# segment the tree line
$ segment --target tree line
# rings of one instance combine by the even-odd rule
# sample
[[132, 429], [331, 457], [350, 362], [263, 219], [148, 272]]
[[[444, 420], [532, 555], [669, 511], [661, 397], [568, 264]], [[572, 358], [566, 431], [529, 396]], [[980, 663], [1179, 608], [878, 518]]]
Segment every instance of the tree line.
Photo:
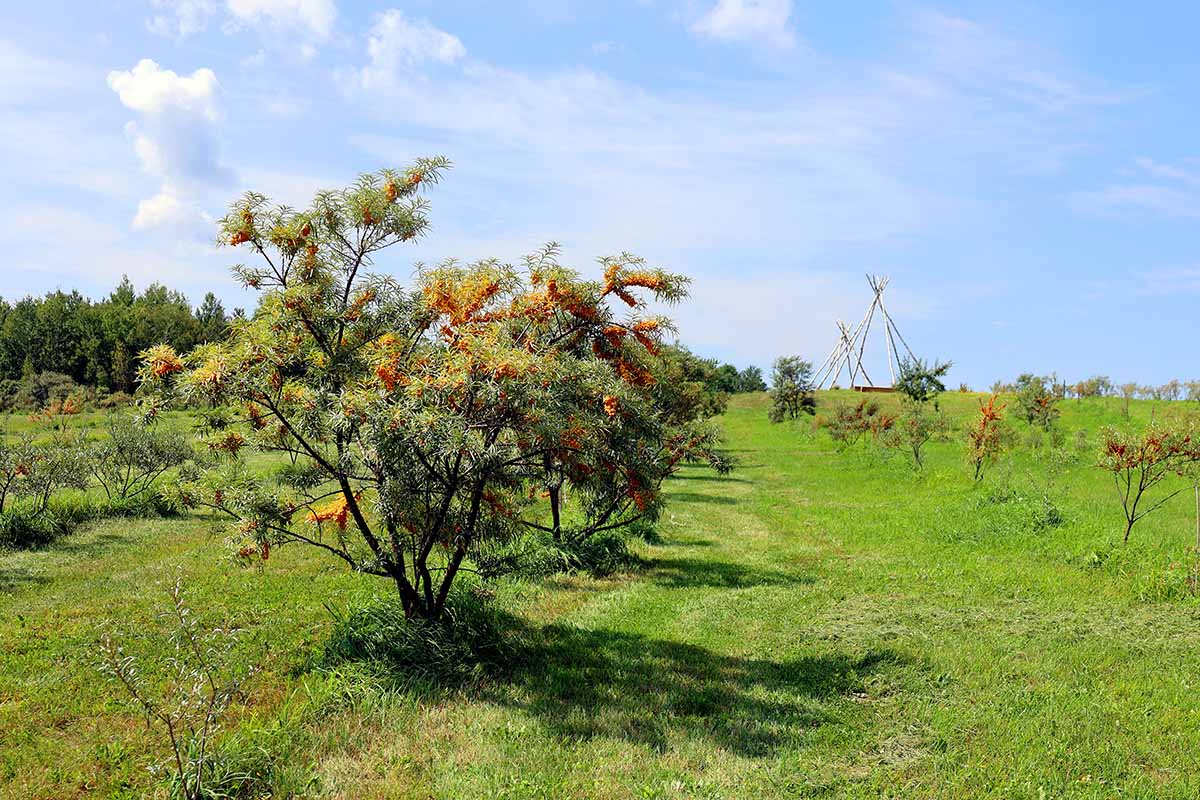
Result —
[[[154, 282], [139, 293], [126, 276], [108, 296], [96, 301], [76, 291], [52, 291], [40, 297], [28, 296], [12, 303], [0, 297], [0, 407], [40, 407], [53, 398], [61, 398], [83, 386], [105, 393], [132, 393], [137, 387], [137, 354], [162, 342], [181, 352], [223, 338], [232, 319], [245, 314], [240, 308], [229, 314], [214, 293], [207, 293], [198, 307], [193, 308], [183, 293]], [[671, 348], [688, 380], [702, 384], [718, 412], [723, 409], [726, 395], [767, 390], [762, 370], [754, 365], [739, 370], [735, 365], [696, 355], [680, 344]]]
[[223, 337], [231, 319], [217, 296], [209, 292], [195, 309], [183, 293], [154, 282], [139, 293], [126, 276], [107, 297], [96, 301], [76, 291], [52, 291], [40, 297], [28, 296], [13, 303], [0, 298], [0, 403], [11, 406], [22, 393], [33, 396], [63, 385], [80, 384], [103, 392], [133, 392], [136, 384], [137, 354], [162, 341], [184, 350]]
[[1022, 389], [1034, 383], [1042, 384], [1048, 393], [1059, 399], [1069, 398], [1114, 397], [1173, 401], [1178, 400], [1200, 401], [1200, 380], [1181, 381], [1176, 378], [1159, 385], [1143, 384], [1132, 382], [1118, 384], [1107, 376], [1099, 375], [1069, 384], [1055, 373], [1043, 377], [1025, 372], [1012, 382], [996, 381], [991, 388], [992, 393], [1020, 393]]

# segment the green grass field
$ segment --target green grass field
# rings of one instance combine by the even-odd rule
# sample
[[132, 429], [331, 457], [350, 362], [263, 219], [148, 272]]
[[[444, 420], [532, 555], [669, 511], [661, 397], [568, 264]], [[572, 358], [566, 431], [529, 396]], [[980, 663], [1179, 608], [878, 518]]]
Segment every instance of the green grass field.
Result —
[[[939, 798], [1196, 798], [1200, 790], [1200, 604], [1189, 590], [1195, 520], [1191, 489], [1138, 526], [1129, 545], [1120, 545], [1123, 522], [1110, 479], [1083, 453], [1054, 471], [1045, 449], [1021, 448], [974, 486], [957, 443], [932, 443], [926, 470], [915, 474], [903, 457], [864, 446], [840, 453], [807, 422], [770, 426], [765, 395], [736, 397], [724, 419], [727, 442], [740, 464], [727, 478], [693, 467], [671, 482], [661, 545], [642, 547], [646, 569], [604, 580], [576, 577], [496, 586], [497, 601], [516, 614], [533, 651], [528, 667], [465, 693], [387, 690], [361, 675], [305, 669], [334, 622], [331, 613], [389, 591], [379, 579], [355, 576], [316, 552], [283, 548], [259, 571], [221, 559], [222, 526], [213, 519], [119, 520], [92, 526], [44, 551], [0, 554], [0, 796], [15, 798], [138, 797], [155, 787], [146, 767], [166, 752], [115, 687], [96, 672], [96, 641], [107, 626], [123, 632], [133, 650], [152, 646], [165, 627], [166, 584], [182, 573], [197, 611], [245, 629], [241, 653], [263, 665], [233, 726], [244, 748], [263, 747], [279, 755], [274, 791], [344, 798], [599, 798], [856, 797]], [[1094, 448], [1097, 428], [1122, 421], [1119, 399], [1062, 403], [1068, 452], [1083, 429]], [[957, 417], [976, 407], [977, 396], [950, 393], [942, 404]], [[1152, 405], [1134, 402], [1134, 422], [1150, 419]]]

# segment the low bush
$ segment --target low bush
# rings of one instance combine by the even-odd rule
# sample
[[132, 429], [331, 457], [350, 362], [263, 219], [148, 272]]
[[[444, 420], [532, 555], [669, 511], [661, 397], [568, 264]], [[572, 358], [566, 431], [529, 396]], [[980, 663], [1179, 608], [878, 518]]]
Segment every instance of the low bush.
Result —
[[990, 465], [994, 464], [1002, 453], [1008, 446], [1011, 435], [1010, 430], [1005, 423], [1003, 412], [1006, 404], [997, 404], [997, 394], [993, 392], [987, 402], [979, 401], [979, 416], [968, 424], [966, 431], [967, 460], [973, 471], [973, 479], [977, 482], [981, 480]]
[[[282, 725], [276, 725], [269, 729], [248, 729], [233, 731], [212, 745], [200, 762], [196, 743], [189, 744], [185, 760], [190, 763], [202, 763], [198, 797], [202, 800], [232, 800], [236, 798], [307, 797], [319, 783], [310, 763], [291, 757], [298, 731]], [[183, 781], [177, 773], [168, 779], [170, 798], [187, 798]]]
[[912, 466], [919, 471], [924, 466], [924, 447], [931, 439], [944, 439], [950, 426], [947, 418], [938, 408], [929, 409], [928, 403], [905, 398], [902, 402], [902, 411], [891, 426], [880, 435], [880, 441], [886, 447], [906, 452], [911, 456]]
[[866, 433], [875, 439], [893, 427], [897, 415], [882, 410], [878, 402], [865, 396], [854, 404], [839, 403], [834, 407], [832, 416], [825, 419], [825, 424], [833, 441], [844, 447], [854, 446]]
[[129, 415], [113, 415], [106, 422], [107, 436], [92, 448], [88, 464], [92, 473], [110, 500], [124, 503], [151, 495], [156, 481], [168, 470], [181, 464], [192, 455], [192, 449], [183, 433], [160, 428], [152, 423], [144, 422]]
[[29, 508], [17, 507], [0, 514], [0, 549], [32, 549], [43, 547], [72, 532], [77, 525], [72, 522], [64, 519], [52, 512], [37, 512]]
[[[1175, 496], [1189, 487], [1188, 482], [1172, 481], [1160, 496], [1159, 485], [1175, 475], [1195, 479], [1200, 469], [1200, 437], [1194, 421], [1186, 420], [1182, 422], [1161, 421], [1152, 423], [1141, 432], [1129, 433], [1110, 427], [1101, 430], [1102, 452], [1098, 466], [1112, 475], [1126, 521], [1123, 541], [1128, 542], [1132, 529], [1139, 520], [1161, 507]], [[1146, 498], [1150, 491], [1156, 496], [1152, 501]]]
[[190, 800], [250, 796], [243, 791], [256, 777], [231, 758], [218, 758], [219, 751], [213, 746], [232, 702], [242, 697], [243, 682], [255, 673], [254, 667], [235, 663], [233, 653], [240, 633], [226, 624], [203, 623], [186, 600], [181, 578], [176, 580], [170, 592], [172, 601], [172, 631], [166, 640], [168, 657], [129, 654], [110, 632], [103, 633], [99, 648], [99, 671], [124, 688], [130, 707], [144, 714], [148, 728], [156, 730], [169, 745], [172, 757], [152, 770], [169, 781], [172, 796]]
[[27, 503], [16, 504], [0, 514], [0, 549], [25, 550], [44, 547], [76, 531], [80, 526], [93, 521], [109, 518], [149, 518], [174, 516], [178, 511], [168, 500], [154, 493], [145, 494], [135, 498], [106, 500], [81, 493], [54, 496], [43, 509]]
[[352, 610], [343, 617], [334, 612], [337, 623], [315, 664], [316, 668], [335, 668], [346, 663], [361, 663], [394, 685], [403, 686], [418, 684], [444, 686], [463, 686], [504, 670], [512, 661], [513, 651], [504, 633], [510, 628], [506, 615], [496, 609], [487, 597], [477, 590], [465, 589], [452, 592], [442, 619], [436, 621], [417, 618], [408, 619], [399, 598], [384, 600]]
[[629, 548], [629, 537], [618, 531], [614, 530], [599, 533], [582, 540], [568, 540], [557, 544], [565, 555], [572, 571], [586, 572], [596, 577], [601, 577], [640, 566], [642, 560]]
[[23, 379], [12, 401], [12, 407], [30, 410], [38, 410], [46, 408], [49, 404], [55, 401], [63, 402], [70, 397], [79, 395], [82, 389], [70, 376], [52, 371], [45, 371]]
[[505, 574], [526, 579], [538, 579], [561, 573], [586, 573], [598, 578], [639, 566], [643, 562], [629, 546], [630, 533], [650, 542], [658, 537], [652, 524], [647, 524], [627, 532], [616, 530], [604, 531], [582, 539], [565, 538], [557, 542], [547, 533], [534, 530], [476, 556], [480, 576], [491, 579]]

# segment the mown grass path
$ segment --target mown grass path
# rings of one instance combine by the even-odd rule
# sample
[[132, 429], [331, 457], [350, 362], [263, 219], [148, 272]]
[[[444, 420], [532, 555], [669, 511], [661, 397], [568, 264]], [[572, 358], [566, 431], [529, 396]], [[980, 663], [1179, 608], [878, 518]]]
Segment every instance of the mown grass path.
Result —
[[[955, 443], [934, 445], [924, 474], [868, 448], [840, 454], [804, 425], [770, 426], [762, 397], [738, 398], [725, 419], [728, 441], [741, 463], [728, 478], [690, 467], [669, 486], [671, 501], [645, 571], [609, 579], [559, 578], [546, 585], [506, 584], [497, 598], [517, 613], [535, 648], [528, 667], [468, 694], [384, 694], [302, 671], [304, 660], [330, 628], [324, 602], [340, 608], [387, 589], [299, 549], [279, 551], [260, 573], [219, 561], [219, 527], [204, 519], [104, 524], [42, 553], [0, 554], [0, 796], [14, 797], [138, 796], [155, 743], [93, 668], [92, 645], [108, 618], [139, 629], [149, 642], [166, 597], [153, 584], [183, 573], [197, 608], [245, 628], [248, 652], [268, 653], [241, 728], [251, 734], [276, 730], [280, 716], [294, 715], [287, 786], [338, 797], [536, 798], [921, 797], [1200, 797], [1200, 608], [1186, 584], [1192, 509], [1183, 499], [1141, 525], [1124, 548], [1110, 484], [1080, 456], [1052, 481], [1042, 456], [1022, 450], [981, 486], [972, 486]], [[1118, 418], [1118, 400], [1065, 404], [1063, 427], [1088, 430]], [[946, 406], [956, 416], [969, 412], [975, 398], [947, 395]], [[1045, 525], [1046, 502], [1063, 521]]]

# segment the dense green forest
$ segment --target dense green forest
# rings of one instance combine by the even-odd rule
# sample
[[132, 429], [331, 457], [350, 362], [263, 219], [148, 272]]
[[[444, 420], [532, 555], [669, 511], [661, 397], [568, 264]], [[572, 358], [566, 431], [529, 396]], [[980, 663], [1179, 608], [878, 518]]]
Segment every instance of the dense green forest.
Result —
[[55, 291], [38, 298], [29, 296], [12, 303], [0, 298], [0, 381], [4, 381], [3, 396], [12, 398], [19, 384], [40, 373], [57, 373], [69, 377], [73, 382], [108, 392], [131, 392], [134, 388], [137, 353], [162, 341], [184, 349], [221, 337], [231, 319], [216, 296], [209, 292], [194, 310], [185, 295], [155, 282], [139, 293], [126, 276], [109, 296], [99, 301], [88, 298], [77, 291]]

